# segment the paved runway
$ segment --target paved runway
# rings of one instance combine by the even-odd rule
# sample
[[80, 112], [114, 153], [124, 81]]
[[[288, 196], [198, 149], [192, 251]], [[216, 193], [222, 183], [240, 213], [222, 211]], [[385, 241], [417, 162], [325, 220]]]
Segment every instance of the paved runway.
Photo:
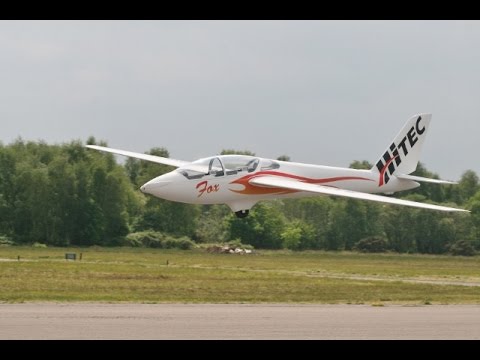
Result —
[[196, 305], [168, 304], [153, 305], [141, 304], [47, 304], [0, 304], [0, 339], [480, 339], [480, 306], [397, 306], [375, 307], [364, 305], [218, 305], [214, 304]]

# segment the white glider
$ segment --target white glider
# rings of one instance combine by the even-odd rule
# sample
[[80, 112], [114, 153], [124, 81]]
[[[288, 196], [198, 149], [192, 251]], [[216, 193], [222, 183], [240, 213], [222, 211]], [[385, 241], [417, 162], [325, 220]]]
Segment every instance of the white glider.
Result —
[[410, 118], [371, 170], [362, 170], [289, 162], [242, 155], [226, 155], [214, 156], [190, 162], [87, 144], [88, 148], [172, 166], [178, 168], [173, 171], [152, 179], [141, 187], [141, 191], [168, 200], [193, 204], [227, 204], [238, 217], [246, 217], [249, 211], [258, 201], [276, 198], [306, 197], [317, 194], [344, 197], [442, 211], [468, 212], [467, 210], [411, 201], [379, 195], [379, 193], [390, 194], [419, 187], [419, 182], [427, 182], [439, 184], [457, 184], [450, 181], [426, 178], [410, 175], [417, 167], [421, 150], [431, 119], [431, 114], [419, 114]]

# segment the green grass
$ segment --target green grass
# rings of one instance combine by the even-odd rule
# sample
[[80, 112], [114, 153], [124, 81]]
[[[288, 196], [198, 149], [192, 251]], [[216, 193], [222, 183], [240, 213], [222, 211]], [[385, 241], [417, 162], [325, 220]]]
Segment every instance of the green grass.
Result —
[[[58, 248], [0, 247], [0, 302], [49, 301], [84, 301], [160, 303], [165, 302], [194, 303], [305, 303], [400, 304], [480, 304], [480, 257], [465, 258], [461, 257], [416, 255], [337, 253], [318, 252], [260, 251], [254, 255], [209, 254], [201, 250], [182, 251], [174, 250], [122, 248], [94, 248], [72, 249]], [[66, 261], [63, 256], [67, 252], [83, 253], [83, 261]], [[22, 260], [17, 261], [18, 254]]]

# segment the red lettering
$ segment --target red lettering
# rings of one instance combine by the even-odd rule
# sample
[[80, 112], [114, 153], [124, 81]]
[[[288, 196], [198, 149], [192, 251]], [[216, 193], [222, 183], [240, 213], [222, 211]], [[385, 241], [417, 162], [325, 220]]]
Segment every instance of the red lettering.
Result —
[[196, 189], [198, 189], [199, 193], [197, 197], [198, 197], [202, 196], [205, 192], [208, 194], [212, 193], [213, 192], [218, 192], [220, 188], [219, 185], [219, 184], [212, 185], [208, 185], [208, 182], [206, 181], [202, 181], [196, 185]]
[[207, 181], [203, 181], [199, 183], [198, 183], [196, 187], [198, 189], [199, 193], [198, 197], [199, 197], [206, 191], [207, 185]]

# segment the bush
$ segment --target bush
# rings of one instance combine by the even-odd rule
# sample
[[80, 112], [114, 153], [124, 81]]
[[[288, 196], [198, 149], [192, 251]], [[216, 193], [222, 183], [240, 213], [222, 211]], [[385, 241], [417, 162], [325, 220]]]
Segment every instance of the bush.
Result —
[[4, 235], [0, 235], [0, 246], [11, 246], [16, 244], [8, 237], [9, 236]]
[[243, 244], [239, 238], [236, 238], [236, 239], [226, 242], [225, 245], [228, 246], [232, 248], [238, 248], [252, 250], [254, 249], [254, 246], [249, 244]]
[[464, 240], [460, 240], [449, 246], [449, 253], [455, 256], [474, 256], [475, 254], [475, 250], [471, 243], [468, 241]]
[[151, 231], [142, 231], [144, 232], [131, 233], [125, 238], [124, 245], [128, 246], [137, 247], [161, 248], [166, 249], [176, 248], [178, 249], [187, 250], [193, 248], [195, 245], [188, 237], [184, 236], [185, 237], [176, 238], [159, 232]]
[[362, 239], [356, 243], [353, 249], [361, 252], [370, 253], [375, 253], [386, 252], [388, 249], [388, 243], [386, 239], [382, 237], [378, 237], [372, 236], [374, 237], [369, 237]]
[[126, 236], [124, 243], [124, 245], [134, 247], [144, 247], [161, 248], [161, 242], [164, 238], [164, 235], [161, 233], [153, 231], [142, 231], [144, 232], [131, 233]]
[[183, 237], [177, 238], [171, 237], [167, 237], [161, 241], [161, 247], [165, 249], [175, 248], [179, 249], [186, 250], [193, 248], [195, 245], [188, 237], [184, 236]]
[[47, 245], [42, 243], [36, 242], [32, 244], [32, 247], [37, 248], [47, 248]]

